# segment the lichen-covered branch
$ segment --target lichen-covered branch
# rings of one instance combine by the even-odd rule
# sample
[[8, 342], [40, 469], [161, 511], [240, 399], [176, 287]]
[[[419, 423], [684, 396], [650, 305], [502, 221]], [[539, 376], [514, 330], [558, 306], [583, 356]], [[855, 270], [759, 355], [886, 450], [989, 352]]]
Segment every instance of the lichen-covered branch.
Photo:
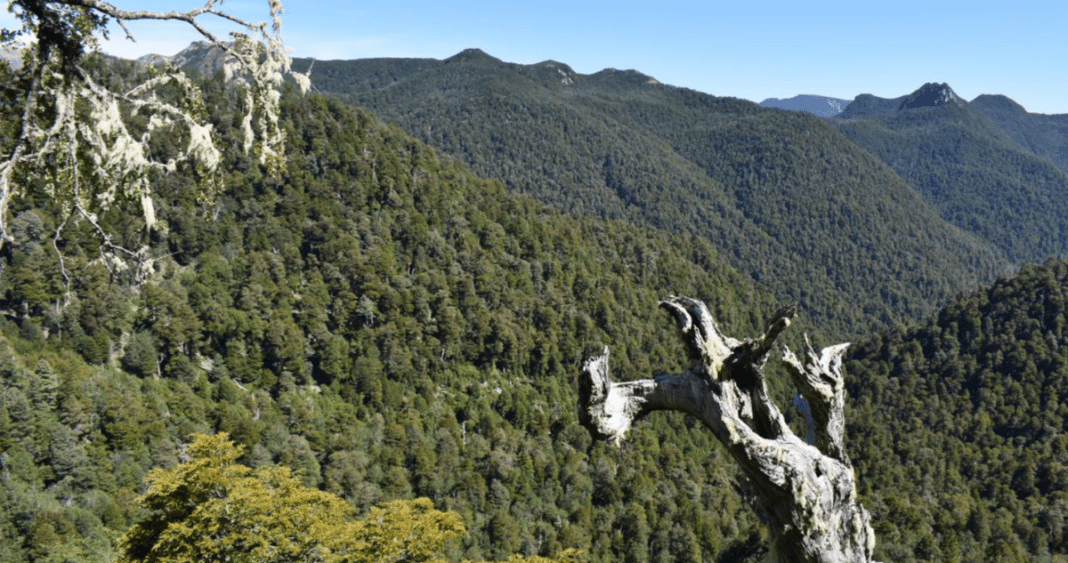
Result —
[[[280, 37], [282, 5], [279, 0], [266, 0], [266, 10], [271, 23], [246, 21], [221, 9], [219, 0], [208, 0], [200, 7], [185, 12], [124, 10], [101, 0], [18, 0], [9, 8], [22, 23], [22, 30], [3, 30], [4, 41], [25, 35], [24, 64], [16, 69], [0, 69], [4, 82], [18, 86], [3, 89], [5, 118], [16, 122], [18, 134], [0, 141], [0, 245], [11, 237], [7, 227], [9, 202], [32, 186], [42, 186], [55, 201], [65, 205], [72, 215], [91, 221], [122, 193], [141, 203], [142, 215], [149, 229], [156, 220], [148, 176], [151, 171], [171, 171], [180, 161], [194, 164], [211, 190], [221, 157], [197, 86], [175, 68], [163, 68], [138, 83], [120, 90], [95, 81], [80, 65], [85, 53], [95, 49], [109, 19], [119, 22], [130, 40], [135, 39], [124, 23], [133, 20], [177, 21], [189, 25], [226, 54], [225, 70], [230, 83], [241, 87], [245, 116], [242, 126], [245, 151], [254, 151], [270, 172], [278, 169], [282, 161], [284, 133], [279, 125], [279, 88], [287, 74], [306, 92], [310, 82], [307, 76], [290, 70], [291, 59]], [[186, 139], [186, 144], [159, 160], [149, 155], [150, 140], [163, 136]], [[218, 18], [232, 25], [231, 37], [224, 41], [201, 24], [202, 18]], [[131, 115], [143, 123], [131, 127]]]
[[796, 312], [790, 306], [774, 313], [760, 336], [742, 341], [724, 335], [702, 301], [674, 296], [660, 304], [674, 317], [691, 363], [686, 373], [615, 383], [610, 378], [608, 349], [584, 364], [580, 387], [580, 421], [595, 438], [621, 443], [633, 423], [654, 410], [676, 410], [695, 416], [723, 443], [752, 485], [755, 507], [767, 523], [771, 533], [773, 558], [783, 562], [869, 562], [873, 556], [874, 536], [866, 510], [858, 503], [853, 473], [842, 443], [844, 424], [841, 355], [846, 345], [827, 348], [818, 358], [809, 346], [804, 364], [787, 351], [785, 361], [801, 397], [812, 406], [814, 439], [806, 442], [793, 434], [767, 392], [764, 369], [774, 343]]

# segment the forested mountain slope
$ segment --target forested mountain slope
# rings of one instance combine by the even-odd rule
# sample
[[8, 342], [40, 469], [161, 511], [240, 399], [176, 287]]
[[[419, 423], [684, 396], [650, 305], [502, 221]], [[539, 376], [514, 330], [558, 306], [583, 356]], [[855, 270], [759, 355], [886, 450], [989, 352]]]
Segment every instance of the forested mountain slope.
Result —
[[1000, 280], [988, 289], [958, 297], [932, 318], [914, 327], [877, 336], [854, 346], [849, 353], [849, 444], [866, 501], [887, 560], [1034, 561], [1068, 553], [1068, 356], [1068, 261], [1051, 261], [1043, 266], [1026, 268], [1015, 277]]
[[[1013, 263], [1039, 263], [1050, 257], [1068, 255], [1068, 174], [1046, 159], [1060, 149], [1050, 133], [1056, 128], [1055, 116], [1034, 116], [1009, 109], [985, 99], [969, 103], [958, 97], [947, 84], [927, 84], [908, 96], [892, 100], [858, 97], [843, 113], [830, 120], [843, 134], [881, 159], [914, 187], [942, 218], [991, 242]], [[1036, 141], [1034, 152], [1019, 146], [1033, 135], [1044, 138], [1045, 144]], [[1000, 116], [996, 121], [987, 115]]]
[[1062, 114], [1057, 115], [1035, 114], [1031, 113], [1011, 99], [1002, 95], [981, 95], [970, 101], [970, 106], [981, 112], [994, 122], [1023, 149], [1052, 163], [1063, 171], [1068, 172], [1068, 115]]
[[[191, 169], [159, 178], [153, 187], [157, 211], [145, 284], [101, 254], [94, 230], [72, 219], [57, 242], [65, 258], [59, 263], [51, 242], [61, 218], [44, 191], [21, 200], [12, 223], [16, 242], [6, 245], [0, 282], [0, 468], [0, 561], [107, 560], [115, 538], [142, 516], [133, 502], [150, 467], [173, 467], [192, 432], [226, 431], [247, 449], [243, 464], [285, 464], [305, 483], [341, 495], [361, 509], [385, 500], [423, 495], [462, 515], [471, 534], [457, 555], [502, 559], [514, 553], [549, 555], [570, 547], [584, 549], [591, 561], [712, 561], [760, 551], [760, 527], [731, 484], [736, 472], [708, 433], [681, 416], [661, 416], [636, 431], [630, 448], [593, 447], [577, 419], [576, 377], [587, 352], [610, 342], [621, 378], [679, 369], [686, 356], [656, 301], [672, 292], [705, 298], [734, 333], [750, 334], [778, 304], [733, 269], [700, 237], [659, 232], [616, 221], [571, 218], [481, 178], [365, 112], [319, 96], [285, 97], [283, 110], [289, 135], [288, 165], [281, 177], [267, 177], [249, 157], [231, 156], [224, 191], [197, 195]], [[142, 220], [120, 207], [98, 219], [115, 243], [134, 248], [146, 241]], [[215, 81], [208, 87], [214, 125], [225, 135], [240, 135], [238, 101]]]
[[[637, 427], [623, 448], [594, 445], [577, 420], [575, 378], [588, 352], [610, 343], [619, 380], [679, 369], [685, 358], [671, 324], [654, 304], [670, 292], [705, 298], [730, 335], [751, 335], [780, 301], [734, 270], [705, 237], [638, 227], [629, 222], [569, 217], [482, 178], [366, 112], [320, 96], [285, 95], [283, 113], [289, 135], [288, 165], [280, 177], [269, 177], [248, 157], [229, 155], [225, 190], [197, 194], [190, 169], [154, 183], [158, 224], [148, 239], [141, 219], [119, 207], [98, 219], [119, 245], [151, 244], [146, 281], [103, 258], [96, 231], [72, 220], [56, 242], [65, 259], [58, 262], [51, 239], [63, 217], [43, 191], [18, 202], [0, 276], [0, 561], [110, 561], [116, 537], [143, 516], [134, 502], [150, 467], [174, 467], [191, 433], [225, 431], [247, 448], [242, 464], [285, 464], [306, 484], [341, 495], [362, 510], [379, 501], [423, 495], [462, 515], [471, 534], [458, 553], [476, 560], [584, 548], [591, 562], [761, 561], [761, 527], [736, 490], [735, 470], [709, 433], [687, 418], [660, 413]], [[936, 321], [857, 345], [850, 366], [849, 451], [877, 529], [882, 560], [929, 560], [961, 551], [967, 561], [1041, 558], [1048, 553], [1064, 554], [1062, 417], [1060, 312], [1067, 268], [1060, 263], [1027, 272], [949, 307]], [[237, 99], [212, 80], [207, 100], [216, 127], [239, 146]], [[807, 331], [818, 345], [832, 343], [819, 324], [802, 314], [796, 336]], [[607, 73], [597, 78], [624, 88], [637, 74]], [[963, 340], [977, 334], [977, 349]]]
[[830, 125], [815, 116], [767, 109], [743, 100], [720, 98], [664, 85], [636, 71], [607, 70], [584, 76], [553, 60], [528, 66], [505, 63], [475, 49], [441, 61], [422, 59], [382, 59], [316, 62], [312, 75], [314, 88], [361, 105], [442, 151], [467, 163], [480, 175], [502, 179], [511, 189], [531, 195], [573, 215], [617, 218], [706, 238], [741, 272], [769, 286], [782, 301], [796, 301], [822, 325], [844, 335], [857, 335], [876, 327], [921, 317], [960, 289], [991, 280], [1010, 263], [991, 245], [949, 224], [885, 164], [847, 140]]

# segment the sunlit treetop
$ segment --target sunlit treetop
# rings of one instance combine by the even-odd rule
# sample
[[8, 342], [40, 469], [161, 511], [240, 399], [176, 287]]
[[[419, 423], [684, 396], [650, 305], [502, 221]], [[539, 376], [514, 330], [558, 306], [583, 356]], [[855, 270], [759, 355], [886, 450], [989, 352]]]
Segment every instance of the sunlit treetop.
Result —
[[[121, 561], [151, 563], [178, 563], [210, 561], [248, 562], [413, 563], [443, 563], [467, 531], [458, 513], [437, 510], [429, 499], [395, 500], [373, 508], [361, 518], [356, 517], [354, 507], [335, 495], [304, 486], [284, 467], [270, 467], [253, 470], [236, 462], [243, 450], [223, 433], [214, 436], [196, 435], [185, 451], [186, 461], [173, 469], [154, 469], [147, 477], [148, 490], [139, 500], [149, 515], [130, 529], [120, 540]], [[569, 549], [555, 559], [511, 557], [510, 563], [579, 563], [581, 553]]]

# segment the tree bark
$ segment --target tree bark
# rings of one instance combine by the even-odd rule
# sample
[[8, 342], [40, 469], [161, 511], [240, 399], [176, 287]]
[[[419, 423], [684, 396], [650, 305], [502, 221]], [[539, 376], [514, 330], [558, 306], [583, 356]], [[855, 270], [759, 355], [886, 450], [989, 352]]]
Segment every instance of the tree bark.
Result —
[[608, 350], [584, 363], [580, 387], [580, 420], [595, 438], [621, 442], [633, 422], [658, 409], [686, 412], [702, 421], [726, 447], [752, 485], [754, 506], [770, 530], [772, 560], [788, 563], [871, 562], [875, 541], [868, 512], [859, 504], [851, 465], [844, 448], [844, 387], [841, 358], [848, 344], [827, 347], [818, 356], [808, 344], [804, 363], [786, 348], [782, 359], [798, 392], [794, 402], [807, 421], [807, 441], [792, 433], [777, 406], [769, 399], [763, 370], [776, 338], [789, 324], [795, 312], [791, 306], [773, 314], [761, 336], [741, 341], [722, 334], [704, 303], [687, 297], [673, 297], [659, 304], [674, 316], [691, 364], [685, 373], [617, 383], [609, 379]]

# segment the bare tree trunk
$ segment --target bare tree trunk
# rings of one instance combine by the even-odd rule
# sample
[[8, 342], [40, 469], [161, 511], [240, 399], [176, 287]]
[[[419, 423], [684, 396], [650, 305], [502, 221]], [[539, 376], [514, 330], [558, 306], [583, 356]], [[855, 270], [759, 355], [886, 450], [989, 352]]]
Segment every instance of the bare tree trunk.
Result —
[[764, 367], [776, 338], [790, 323], [794, 308], [782, 308], [771, 317], [762, 336], [740, 341], [722, 334], [704, 303], [690, 298], [673, 297], [659, 304], [674, 316], [692, 365], [685, 373], [614, 384], [609, 377], [608, 351], [585, 362], [580, 388], [580, 420], [595, 438], [621, 442], [633, 422], [655, 410], [674, 410], [688, 413], [703, 422], [726, 447], [752, 484], [756, 508], [770, 529], [772, 559], [783, 562], [871, 562], [875, 540], [867, 511], [858, 503], [853, 471], [843, 445], [844, 423], [844, 388], [841, 359], [847, 343], [823, 349], [818, 357], [809, 344], [804, 363], [785, 349], [783, 360], [798, 392], [794, 402], [807, 421], [807, 441], [793, 434], [766, 390]]

